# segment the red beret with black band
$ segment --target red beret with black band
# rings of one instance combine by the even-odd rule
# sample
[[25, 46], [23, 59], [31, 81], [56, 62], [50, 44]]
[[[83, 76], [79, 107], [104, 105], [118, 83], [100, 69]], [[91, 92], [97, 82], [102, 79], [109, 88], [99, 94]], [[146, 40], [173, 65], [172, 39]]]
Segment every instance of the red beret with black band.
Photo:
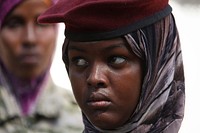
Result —
[[43, 14], [39, 16], [38, 21], [41, 23], [55, 23], [64, 22], [66, 27], [65, 28], [65, 34], [68, 39], [76, 41], [94, 41], [108, 39], [118, 37], [129, 33], [135, 30], [142, 28], [151, 24], [163, 18], [171, 13], [172, 9], [168, 3], [168, 0], [59, 0], [55, 5], [50, 8]]

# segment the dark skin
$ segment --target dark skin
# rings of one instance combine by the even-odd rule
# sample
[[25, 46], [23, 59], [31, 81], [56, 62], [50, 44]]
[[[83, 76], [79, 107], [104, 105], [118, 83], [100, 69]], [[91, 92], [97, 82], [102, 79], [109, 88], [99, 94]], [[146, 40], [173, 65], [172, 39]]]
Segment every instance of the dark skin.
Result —
[[143, 64], [142, 60], [137, 57], [130, 49], [127, 43], [124, 39], [120, 38], [115, 39], [92, 42], [76, 42], [70, 41], [68, 48], [68, 56], [69, 64], [68, 68], [69, 76], [75, 97], [79, 105], [83, 112], [92, 123], [96, 126], [102, 129], [113, 129], [121, 126], [128, 120], [130, 116], [134, 111], [138, 103], [140, 95], [143, 76]]
[[41, 74], [48, 69], [51, 63], [55, 47], [57, 34], [57, 29], [55, 25], [42, 25], [37, 23], [37, 17], [46, 10], [49, 6], [41, 0], [26, 0], [20, 4], [6, 16], [2, 29], [0, 31], [0, 56], [6, 67], [9, 71], [18, 77], [25, 79], [31, 79], [37, 77]]

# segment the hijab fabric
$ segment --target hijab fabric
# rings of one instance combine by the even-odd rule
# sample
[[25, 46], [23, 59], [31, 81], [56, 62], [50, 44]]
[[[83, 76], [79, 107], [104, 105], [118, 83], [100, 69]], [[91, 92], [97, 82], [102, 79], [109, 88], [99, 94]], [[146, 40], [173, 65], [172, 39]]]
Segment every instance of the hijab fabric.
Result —
[[143, 60], [145, 61], [145, 73], [142, 88], [140, 99], [136, 109], [130, 117], [128, 121], [121, 127], [111, 130], [106, 130], [100, 129], [94, 126], [87, 118], [83, 113], [83, 119], [85, 127], [84, 133], [178, 133], [182, 120], [184, 116], [185, 92], [184, 73], [183, 69], [182, 52], [181, 50], [179, 36], [173, 16], [171, 14], [159, 21], [153, 24], [133, 32], [124, 36], [131, 48], [134, 53]]

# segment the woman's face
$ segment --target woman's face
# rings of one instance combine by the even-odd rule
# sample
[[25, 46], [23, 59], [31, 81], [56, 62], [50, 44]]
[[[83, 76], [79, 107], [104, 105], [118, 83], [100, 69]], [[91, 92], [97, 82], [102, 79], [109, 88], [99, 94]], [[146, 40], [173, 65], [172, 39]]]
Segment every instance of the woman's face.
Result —
[[134, 111], [139, 100], [142, 82], [143, 68], [143, 64], [141, 60], [134, 54], [130, 50], [126, 41], [121, 38], [116, 39], [103, 41], [91, 42], [69, 42], [68, 50], [69, 66], [68, 68], [69, 72], [69, 76], [72, 86], [75, 97], [79, 105], [84, 113], [91, 122], [96, 126], [102, 129], [112, 129], [121, 126], [128, 120], [130, 116]]
[[2, 28], [0, 32], [0, 57], [9, 71], [22, 78], [33, 78], [39, 75], [47, 69], [50, 65], [55, 46], [57, 31], [55, 25], [41, 25], [37, 23], [37, 17], [49, 7], [41, 0], [26, 0], [17, 6], [11, 13], [7, 15]]

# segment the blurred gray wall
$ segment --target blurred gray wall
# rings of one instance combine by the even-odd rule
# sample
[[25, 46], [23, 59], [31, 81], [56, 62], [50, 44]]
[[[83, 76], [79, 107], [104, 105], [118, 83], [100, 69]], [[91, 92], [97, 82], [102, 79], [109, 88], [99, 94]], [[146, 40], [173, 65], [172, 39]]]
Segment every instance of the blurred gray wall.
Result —
[[190, 5], [199, 6], [200, 4], [200, 0], [171, 0], [174, 1], [182, 5]]

